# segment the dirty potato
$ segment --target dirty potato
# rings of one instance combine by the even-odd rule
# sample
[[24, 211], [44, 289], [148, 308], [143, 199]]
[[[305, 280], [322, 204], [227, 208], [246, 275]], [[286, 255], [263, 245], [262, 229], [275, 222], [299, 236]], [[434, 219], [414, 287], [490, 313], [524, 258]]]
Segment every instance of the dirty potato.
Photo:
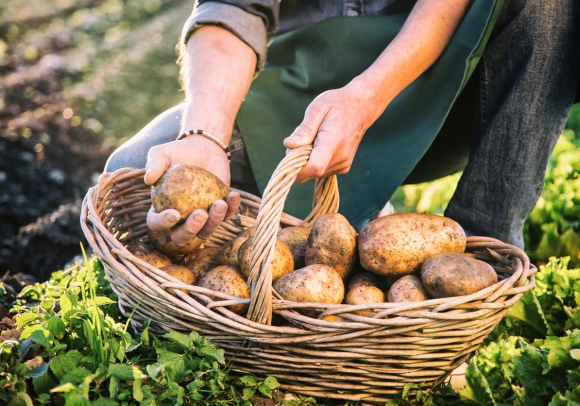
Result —
[[178, 211], [180, 215], [180, 220], [183, 221], [194, 211], [198, 209], [208, 210], [216, 200], [225, 199], [229, 192], [229, 187], [225, 184], [216, 176], [210, 172], [202, 168], [182, 164], [178, 164], [169, 168], [154, 185], [151, 190], [151, 198], [153, 206], [158, 213], [167, 209], [174, 209]]
[[[273, 282], [282, 276], [293, 271], [294, 271], [294, 262], [292, 253], [288, 247], [281, 241], [277, 239], [275, 246], [275, 251], [272, 263], [272, 280]], [[241, 246], [238, 253], [238, 257], [241, 270], [244, 275], [248, 277], [250, 273], [250, 269], [251, 255], [254, 241], [254, 237], [247, 239]]]
[[281, 277], [274, 282], [273, 287], [284, 299], [297, 302], [316, 302], [323, 303], [340, 304], [344, 297], [344, 284], [339, 274], [332, 268], [328, 266], [320, 264], [313, 264], [291, 272]]
[[357, 237], [355, 229], [349, 224], [345, 217], [337, 213], [330, 213], [322, 216], [315, 222], [308, 237], [305, 253], [305, 265], [322, 264], [329, 266], [338, 272], [342, 279], [346, 279], [351, 272], [357, 259]]
[[396, 213], [373, 220], [362, 229], [358, 237], [358, 246], [361, 264], [364, 269], [380, 275], [393, 275], [398, 277], [419, 271], [424, 261], [431, 256], [441, 252], [455, 252], [459, 253], [465, 251], [466, 241], [465, 232], [458, 223], [448, 218], [436, 215], [413, 213]]
[[192, 271], [196, 277], [196, 280], [200, 280], [205, 273], [218, 265], [218, 256], [221, 248], [199, 248], [186, 255], [182, 260], [183, 265]]
[[[250, 298], [251, 294], [250, 290], [247, 284], [246, 279], [239, 269], [235, 267], [227, 265], [221, 265], [212, 269], [205, 274], [198, 283], [198, 286], [218, 292], [246, 299]], [[242, 315], [247, 311], [248, 305], [246, 304], [237, 304], [226, 307], [234, 313]], [[215, 300], [221, 300], [223, 299], [215, 298]], [[212, 297], [209, 293], [208, 296]]]
[[[385, 296], [382, 290], [375, 286], [366, 286], [358, 285], [348, 291], [345, 300], [347, 304], [355, 305], [362, 304], [381, 303], [385, 302]], [[356, 313], [361, 316], [371, 316], [374, 312], [367, 310], [356, 311]]]
[[373, 286], [377, 287], [378, 283], [377, 276], [370, 272], [361, 272], [353, 275], [349, 281], [347, 286], [348, 290], [350, 290], [358, 286]]
[[[170, 265], [164, 267], [160, 269], [175, 278], [186, 284], [193, 285], [197, 282], [195, 276], [192, 271], [185, 267], [181, 265]], [[188, 290], [182, 289], [184, 293], [188, 294], [189, 292]]]
[[420, 279], [413, 275], [407, 275], [402, 277], [392, 284], [387, 294], [388, 302], [418, 302], [430, 299], [429, 295], [423, 286]]
[[247, 228], [238, 235], [238, 238], [246, 238], [253, 237], [255, 232], [255, 227], [251, 227]]
[[142, 241], [138, 241], [130, 244], [126, 247], [134, 256], [144, 261], [157, 268], [161, 268], [165, 266], [172, 265], [170, 258], [158, 251], [146, 243]]
[[187, 254], [198, 248], [204, 241], [196, 237], [192, 239], [185, 245], [179, 245], [173, 242], [171, 238], [170, 230], [166, 229], [158, 231], [155, 231], [148, 229], [149, 242], [158, 250], [170, 257], [173, 262], [178, 262]]
[[218, 262], [221, 265], [226, 265], [239, 266], [238, 254], [240, 246], [246, 241], [248, 237], [239, 237], [230, 241], [223, 245], [219, 251]]
[[432, 297], [437, 298], [459, 296], [472, 294], [493, 284], [498, 281], [497, 275], [494, 269], [487, 263], [476, 259], [469, 256], [455, 253], [441, 253], [428, 258], [423, 265], [421, 271], [421, 276], [422, 284]]
[[286, 244], [291, 251], [294, 261], [294, 267], [297, 269], [304, 267], [305, 263], [304, 259], [307, 241], [311, 229], [304, 227], [288, 227], [283, 229], [278, 233], [277, 238]]

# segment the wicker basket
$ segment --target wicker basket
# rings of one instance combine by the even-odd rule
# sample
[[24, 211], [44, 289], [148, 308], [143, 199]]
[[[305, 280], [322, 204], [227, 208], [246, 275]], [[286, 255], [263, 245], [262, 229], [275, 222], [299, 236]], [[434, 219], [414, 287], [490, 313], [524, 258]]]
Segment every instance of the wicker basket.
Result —
[[[187, 333], [194, 329], [222, 348], [233, 358], [234, 368], [261, 375], [274, 375], [281, 383], [283, 389], [311, 396], [370, 402], [385, 402], [401, 391], [405, 384], [425, 382], [425, 389], [441, 382], [476, 349], [521, 295], [534, 286], [533, 268], [523, 250], [490, 238], [468, 237], [467, 249], [472, 255], [493, 265], [499, 276], [499, 282], [472, 295], [410, 303], [382, 303], [363, 305], [300, 303], [282, 300], [272, 288], [269, 260], [272, 256], [277, 231], [281, 225], [302, 225], [303, 221], [282, 213], [284, 200], [299, 170], [307, 161], [312, 147], [302, 147], [289, 153], [278, 167], [264, 193], [264, 200], [241, 191], [242, 205], [238, 216], [220, 226], [205, 246], [221, 246], [248, 227], [256, 225], [255, 240], [249, 284], [252, 292], [252, 299], [241, 299], [183, 283], [133, 256], [125, 247], [129, 242], [147, 238], [146, 217], [150, 204], [150, 188], [143, 183], [144, 170], [124, 169], [102, 175], [97, 185], [89, 191], [83, 202], [81, 224], [91, 246], [102, 262], [123, 314], [128, 315], [136, 308], [132, 321], [137, 327], [150, 318], [153, 332], [179, 331]], [[313, 209], [305, 224], [310, 225], [321, 215], [339, 209], [336, 177], [317, 181]], [[232, 313], [225, 307], [237, 303], [250, 303], [247, 318]], [[271, 325], [272, 313], [286, 320], [283, 326]], [[341, 315], [341, 322], [321, 320], [325, 315]], [[314, 310], [319, 318], [306, 317], [297, 310]], [[357, 311], [374, 311], [373, 317], [358, 316]]]

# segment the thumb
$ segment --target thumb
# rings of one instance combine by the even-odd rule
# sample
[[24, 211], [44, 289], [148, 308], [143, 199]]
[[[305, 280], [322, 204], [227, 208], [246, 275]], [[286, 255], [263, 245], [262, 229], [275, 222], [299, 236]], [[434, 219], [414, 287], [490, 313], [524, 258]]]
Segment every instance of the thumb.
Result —
[[170, 164], [169, 160], [164, 154], [160, 153], [153, 147], [149, 152], [147, 161], [146, 166], [146, 172], [144, 176], [144, 180], [147, 185], [151, 185], [155, 184], [167, 169], [169, 168]]
[[311, 145], [316, 137], [319, 128], [327, 112], [327, 110], [311, 104], [307, 109], [305, 113], [305, 116], [302, 122], [294, 131], [290, 136], [285, 139], [283, 143], [286, 148], [292, 149], [307, 145]]

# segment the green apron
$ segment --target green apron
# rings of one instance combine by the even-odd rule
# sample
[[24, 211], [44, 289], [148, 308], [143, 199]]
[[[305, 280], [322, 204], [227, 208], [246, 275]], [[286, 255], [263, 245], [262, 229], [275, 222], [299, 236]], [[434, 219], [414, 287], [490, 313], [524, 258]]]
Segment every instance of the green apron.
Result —
[[[263, 191], [276, 167], [286, 153], [282, 142], [302, 121], [306, 108], [314, 98], [324, 91], [341, 87], [370, 66], [397, 34], [405, 22], [407, 15], [390, 15], [354, 17], [335, 17], [276, 37], [269, 48], [267, 65], [264, 70], [254, 81], [237, 117], [258, 187]], [[466, 15], [449, 44], [437, 62], [394, 99], [383, 114], [367, 131], [360, 145], [349, 173], [338, 177], [340, 193], [340, 211], [352, 224], [356, 224], [378, 212], [423, 156], [435, 138], [455, 100], [477, 65], [502, 2], [491, 0], [476, 0]], [[304, 219], [311, 209], [313, 181], [300, 185], [294, 184], [285, 205], [286, 212]]]

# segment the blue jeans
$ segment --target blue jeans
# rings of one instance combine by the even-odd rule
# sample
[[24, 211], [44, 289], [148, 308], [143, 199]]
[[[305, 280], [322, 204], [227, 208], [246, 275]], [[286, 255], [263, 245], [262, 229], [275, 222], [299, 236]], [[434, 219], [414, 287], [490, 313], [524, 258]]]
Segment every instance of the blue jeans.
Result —
[[[440, 134], [433, 145], [406, 180], [410, 183], [423, 182], [463, 169], [463, 174], [445, 214], [459, 222], [469, 235], [486, 235], [523, 247], [523, 224], [541, 193], [548, 160], [556, 141], [562, 130], [574, 99], [580, 78], [580, 2], [573, 0], [556, 1], [534, 0], [507, 0], [498, 19], [478, 68], [454, 106]], [[148, 150], [153, 146], [174, 140], [178, 136], [181, 106], [176, 106], [160, 115], [129, 141], [112, 154], [106, 166], [106, 171], [113, 171], [122, 167], [144, 167]], [[258, 194], [257, 188], [239, 131], [234, 129], [231, 143], [232, 155], [232, 186]], [[453, 157], [441, 155], [447, 145], [453, 145]], [[467, 131], [472, 137], [463, 136]], [[443, 166], [448, 173], [440, 171]], [[447, 161], [453, 164], [440, 165]]]

